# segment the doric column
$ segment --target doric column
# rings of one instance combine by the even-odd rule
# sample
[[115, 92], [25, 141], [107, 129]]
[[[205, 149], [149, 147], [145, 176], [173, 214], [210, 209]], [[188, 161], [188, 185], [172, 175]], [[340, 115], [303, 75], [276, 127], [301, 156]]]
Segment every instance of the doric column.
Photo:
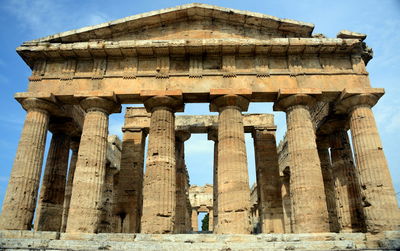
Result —
[[113, 197], [114, 193], [113, 188], [114, 180], [114, 176], [117, 172], [117, 167], [113, 166], [107, 161], [106, 167], [106, 171], [103, 188], [102, 195], [101, 210], [100, 221], [98, 229], [98, 233], [111, 233], [114, 231], [113, 226]]
[[213, 222], [213, 227], [212, 225], [213, 232], [216, 228], [216, 226], [218, 222], [218, 173], [218, 131], [216, 130], [212, 130], [208, 132], [208, 140], [213, 140], [214, 142], [214, 146], [213, 173]]
[[186, 185], [187, 181], [186, 174], [186, 169], [184, 155], [184, 142], [190, 138], [190, 133], [186, 131], [176, 131], [176, 140], [175, 144], [176, 158], [176, 210], [175, 226], [174, 233], [185, 233], [186, 229], [186, 212], [185, 214], [186, 208]]
[[317, 149], [315, 132], [313, 123], [311, 119], [309, 108], [313, 104], [314, 100], [311, 96], [302, 94], [288, 96], [280, 100], [274, 107], [275, 110], [282, 110], [286, 112], [288, 152], [291, 160], [292, 165], [290, 169], [290, 193], [292, 201], [292, 212], [294, 220], [294, 233], [306, 233], [329, 232], [329, 222], [323, 180], [320, 162]]
[[213, 100], [211, 104], [211, 111], [219, 111], [218, 126], [218, 184], [218, 223], [215, 232], [219, 234], [231, 233], [229, 234], [239, 233], [243, 234], [250, 233], [250, 193], [248, 177], [246, 149], [244, 135], [243, 119], [241, 112], [247, 110], [249, 102], [246, 98], [236, 95], [224, 95]]
[[36, 221], [34, 227], [35, 231], [60, 231], [62, 223], [64, 198], [65, 193], [67, 170], [68, 172], [68, 163], [70, 144], [70, 137], [67, 133], [71, 132], [73, 127], [70, 121], [63, 123], [61, 122], [50, 123], [50, 129], [53, 133], [49, 150], [44, 174], [41, 187], [39, 200], [36, 213]]
[[209, 208], [209, 222], [208, 227], [209, 225], [209, 231], [213, 231], [214, 223], [213, 208]]
[[329, 141], [329, 136], [318, 136], [317, 141], [317, 145], [318, 153], [320, 160], [323, 179], [324, 185], [324, 189], [325, 193], [329, 219], [330, 231], [333, 232], [338, 232], [339, 228], [337, 215], [337, 211], [335, 190], [335, 186], [334, 179], [332, 173], [331, 156], [330, 158], [329, 149], [330, 146]]
[[282, 188], [281, 186], [282, 199], [283, 209], [284, 219], [285, 233], [293, 233], [293, 228], [292, 211], [292, 207], [290, 195], [290, 175], [284, 172], [282, 177], [281, 178]]
[[339, 230], [342, 232], [360, 232], [364, 230], [364, 222], [365, 220], [363, 215], [359, 183], [358, 178], [354, 164], [352, 153], [348, 136], [346, 130], [342, 128], [331, 134], [331, 148], [332, 168], [333, 178], [335, 183], [336, 193], [337, 217], [338, 215]]
[[79, 232], [90, 233], [94, 233], [98, 232], [99, 223], [101, 212], [101, 205], [103, 188], [106, 171], [106, 157], [108, 129], [108, 115], [113, 112], [120, 112], [120, 106], [113, 102], [107, 99], [96, 97], [84, 98], [80, 103], [82, 107], [86, 112], [78, 155], [72, 190], [71, 200], [67, 224], [66, 233], [73, 233]]
[[118, 218], [121, 228], [119, 232], [128, 233], [136, 233], [140, 232], [140, 222], [142, 214], [143, 202], [143, 181], [144, 159], [145, 143], [147, 134], [141, 127], [136, 129], [125, 130], [123, 136], [121, 158], [121, 165], [120, 167], [116, 207], [115, 212]]
[[71, 198], [73, 181], [78, 155], [78, 153], [80, 138], [72, 138], [70, 144], [70, 148], [72, 152], [68, 173], [67, 181], [65, 191], [64, 201], [63, 208], [63, 216], [62, 221], [61, 232], [65, 232], [66, 228], [70, 203]]
[[41, 173], [47, 132], [48, 128], [50, 111], [57, 110], [57, 106], [53, 103], [44, 100], [33, 98], [22, 100], [22, 105], [27, 112], [18, 147], [2, 208], [2, 212], [0, 220], [0, 229], [19, 230], [27, 230], [31, 229], [32, 221], [34, 214]]
[[371, 107], [376, 103], [378, 99], [375, 95], [369, 94], [362, 94], [348, 97], [341, 101], [337, 109], [340, 112], [344, 112], [348, 114], [353, 146], [356, 162], [356, 167], [361, 187], [361, 193], [366, 226], [368, 232], [379, 232], [385, 230], [394, 230], [399, 228], [400, 220], [400, 215], [393, 185], [377, 127]]
[[186, 231], [188, 234], [191, 230], [192, 232], [192, 222], [191, 220], [192, 208], [189, 197], [189, 186], [190, 188], [189, 181], [189, 176], [186, 168], [186, 174], [187, 172], [186, 178], [187, 176], [186, 187], [186, 192], [185, 196], [186, 204], [186, 209], [185, 213], [186, 217]]
[[198, 215], [197, 208], [193, 208], [192, 211], [191, 217], [192, 227], [192, 231], [196, 232], [199, 231], [198, 228]]
[[175, 111], [182, 107], [181, 101], [172, 97], [162, 96], [154, 96], [144, 102], [146, 108], [151, 114], [147, 159], [146, 164], [146, 171], [144, 179], [143, 194], [143, 214], [141, 223], [143, 233], [173, 233], [175, 217], [176, 197], [176, 168], [175, 145]]
[[284, 233], [284, 229], [282, 201], [281, 186], [279, 175], [279, 170], [278, 159], [275, 136], [275, 131], [269, 131], [265, 128], [254, 128], [252, 135], [254, 140], [254, 147], [256, 167], [257, 190], [259, 217], [261, 224], [261, 229], [262, 233]]

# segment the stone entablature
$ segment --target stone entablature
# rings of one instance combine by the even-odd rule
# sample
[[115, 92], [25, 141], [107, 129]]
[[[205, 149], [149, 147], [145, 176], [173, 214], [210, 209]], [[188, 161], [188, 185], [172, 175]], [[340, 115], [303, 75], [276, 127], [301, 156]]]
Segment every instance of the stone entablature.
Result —
[[[191, 133], [207, 133], [218, 128], [218, 116], [212, 115], [178, 115], [175, 119], [175, 131], [185, 131]], [[149, 132], [151, 112], [150, 114], [142, 107], [127, 107], [125, 114], [125, 122], [122, 131], [139, 129]], [[274, 118], [272, 114], [259, 114], [253, 113], [249, 114], [243, 113], [243, 125], [246, 133], [251, 133], [256, 128], [266, 128], [270, 130], [275, 130]]]
[[[334, 39], [310, 36], [314, 25], [285, 19], [281, 19], [256, 13], [245, 12], [201, 4], [191, 4], [172, 8], [130, 17], [112, 22], [63, 33], [24, 43], [17, 51], [32, 69], [28, 93], [18, 94], [17, 99], [31, 96], [47, 98], [54, 97], [65, 103], [77, 104], [80, 98], [94, 95], [117, 99], [119, 103], [142, 103], [146, 97], [143, 92], [158, 90], [161, 84], [164, 90], [172, 90], [186, 102], [206, 102], [222, 92], [245, 95], [253, 102], [274, 102], [284, 94], [304, 93], [318, 96], [326, 101], [334, 101], [346, 89], [348, 93], [373, 93], [379, 96], [384, 92], [380, 89], [371, 89], [365, 66], [369, 52], [364, 43], [365, 35], [342, 30]], [[154, 36], [163, 33], [166, 37]], [[149, 34], [145, 38], [139, 34]]]
[[213, 206], [213, 186], [208, 184], [204, 186], [191, 185], [189, 189], [189, 197], [192, 208], [199, 208], [203, 207], [211, 209]]

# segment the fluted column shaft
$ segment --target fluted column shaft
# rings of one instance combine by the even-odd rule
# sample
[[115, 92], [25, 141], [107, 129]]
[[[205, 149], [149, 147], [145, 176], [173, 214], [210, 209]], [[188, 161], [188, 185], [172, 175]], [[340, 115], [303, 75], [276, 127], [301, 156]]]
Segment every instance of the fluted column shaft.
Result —
[[106, 171], [106, 159], [108, 128], [108, 114], [114, 111], [119, 111], [120, 107], [113, 102], [102, 98], [87, 98], [81, 101], [81, 106], [85, 109], [86, 113], [82, 133], [73, 183], [70, 207], [66, 231], [68, 233], [84, 232], [85, 233], [97, 233], [99, 230], [99, 224], [101, 212], [103, 189]]
[[198, 228], [198, 214], [197, 209], [193, 208], [192, 210], [191, 219], [192, 227], [192, 231], [197, 232], [195, 231], [199, 231]]
[[218, 131], [216, 130], [211, 130], [208, 134], [208, 140], [214, 140], [213, 169], [213, 217], [213, 221], [212, 231], [214, 231], [218, 222]]
[[146, 171], [144, 179], [143, 195], [144, 199], [143, 203], [142, 230], [143, 233], [173, 233], [174, 225], [176, 214], [175, 210], [176, 204], [176, 166], [175, 143], [175, 116], [174, 112], [177, 101], [171, 97], [161, 96], [155, 96], [144, 102], [146, 107], [151, 113], [151, 116], [146, 166]]
[[213, 231], [214, 223], [213, 209], [209, 209], [209, 225], [208, 223], [209, 229], [207, 230], [212, 231]]
[[0, 229], [19, 230], [27, 230], [31, 229], [32, 221], [34, 214], [41, 173], [44, 152], [49, 120], [49, 110], [54, 109], [55, 104], [42, 100], [32, 98], [27, 99], [22, 102], [23, 107], [27, 110], [27, 112], [18, 147], [5, 197], [3, 203], [2, 212], [0, 220]]
[[113, 199], [114, 192], [113, 191], [114, 176], [117, 171], [117, 167], [111, 166], [111, 163], [106, 163], [106, 171], [103, 188], [102, 196], [102, 200], [101, 213], [99, 225], [98, 230], [99, 233], [111, 233], [114, 231], [113, 226]]
[[341, 232], [360, 232], [364, 230], [364, 216], [363, 216], [359, 183], [358, 178], [354, 164], [352, 153], [348, 136], [346, 130], [340, 129], [331, 135], [331, 148], [332, 170], [336, 191], [336, 202], [339, 227]]
[[[68, 162], [70, 143], [70, 137], [63, 132], [61, 128], [57, 128], [53, 133], [49, 150], [43, 179], [40, 194], [36, 215], [36, 221], [34, 227], [35, 231], [60, 231], [62, 222], [64, 198], [67, 172], [68, 168]], [[63, 125], [58, 125], [56, 126], [60, 127]]]
[[241, 96], [231, 95], [226, 95], [214, 99], [212, 105], [216, 106], [219, 113], [218, 124], [218, 184], [218, 223], [215, 232], [219, 234], [243, 234], [250, 233], [250, 193], [248, 177], [246, 149], [244, 135], [243, 119], [241, 111], [247, 110], [248, 100]]
[[329, 141], [325, 139], [323, 141], [318, 139], [317, 142], [318, 154], [320, 159], [325, 193], [329, 219], [330, 231], [333, 232], [339, 232], [339, 227], [337, 215], [336, 197], [335, 190], [335, 184], [334, 179], [332, 174], [332, 170], [331, 157], [329, 153]]
[[349, 97], [343, 100], [340, 105], [344, 108], [349, 115], [349, 122], [356, 162], [356, 167], [359, 177], [363, 207], [367, 231], [372, 233], [387, 230], [392, 230], [399, 229], [400, 225], [400, 215], [396, 198], [388, 166], [374, 117], [371, 107], [377, 102], [378, 98], [370, 94], [363, 94]]
[[140, 223], [142, 214], [143, 202], [143, 181], [144, 157], [146, 134], [142, 129], [137, 129], [133, 130], [125, 131], [123, 137], [121, 157], [121, 164], [119, 176], [118, 189], [116, 207], [116, 213], [120, 222], [121, 228], [119, 232], [128, 233], [136, 233], [140, 232]]
[[281, 176], [282, 185], [281, 189], [284, 219], [285, 233], [293, 233], [293, 225], [292, 216], [291, 211], [292, 213], [292, 208], [290, 196], [290, 177], [286, 175], [282, 177]]
[[186, 184], [186, 193], [185, 197], [186, 205], [186, 209], [185, 213], [186, 217], [186, 231], [187, 233], [191, 231], [192, 229], [192, 223], [191, 219], [192, 209], [189, 197], [189, 178], [187, 173], [186, 179], [187, 177]]
[[311, 118], [309, 108], [314, 101], [313, 97], [306, 95], [293, 95], [280, 100], [277, 105], [286, 111], [287, 133], [288, 150], [292, 165], [290, 169], [290, 193], [292, 201], [292, 212], [294, 220], [294, 233], [306, 233], [329, 232], [329, 222], [323, 180], [320, 162], [317, 149], [314, 128]]
[[274, 132], [263, 129], [256, 129], [253, 132], [256, 167], [257, 191], [259, 216], [261, 223], [261, 229], [262, 233], [284, 233], [284, 229], [281, 186], [279, 174], [279, 168], [276, 144]]
[[68, 173], [67, 181], [66, 185], [65, 192], [63, 207], [63, 215], [62, 219], [61, 232], [65, 232], [66, 230], [68, 215], [69, 210], [72, 191], [72, 188], [76, 164], [78, 158], [78, 154], [79, 144], [80, 139], [72, 139], [70, 144], [70, 148], [72, 152]]
[[186, 185], [187, 181], [186, 174], [186, 169], [184, 157], [184, 143], [190, 136], [190, 132], [178, 131], [176, 134], [175, 151], [176, 149], [176, 215], [174, 231], [176, 233], [185, 233], [186, 231]]

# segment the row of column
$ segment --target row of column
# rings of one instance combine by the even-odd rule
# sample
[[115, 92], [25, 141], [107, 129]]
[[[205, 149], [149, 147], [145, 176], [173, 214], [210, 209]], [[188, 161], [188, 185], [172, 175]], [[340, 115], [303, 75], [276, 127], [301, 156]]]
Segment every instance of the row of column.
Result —
[[[102, 201], [103, 186], [105, 179], [108, 126], [108, 115], [119, 110], [120, 106], [109, 100], [101, 98], [94, 97], [84, 99], [79, 103], [86, 112], [80, 143], [69, 137], [73, 129], [63, 121], [59, 124], [55, 123], [49, 123], [51, 115], [60, 114], [61, 110], [56, 104], [48, 101], [34, 98], [29, 98], [23, 101], [22, 104], [27, 113], [9, 183], [3, 205], [0, 221], [0, 229], [5, 229], [30, 230], [36, 206], [36, 201], [41, 173], [47, 132], [50, 124], [53, 135], [50, 146], [36, 215], [35, 230], [50, 231], [59, 231], [64, 229], [68, 232], [97, 232], [102, 212]], [[67, 179], [69, 148], [72, 147], [73, 153], [70, 163], [69, 174]], [[63, 209], [69, 207], [69, 211]]]
[[[352, 155], [346, 131], [339, 128], [331, 137], [329, 145], [320, 144], [317, 149], [315, 133], [309, 110], [315, 102], [314, 98], [308, 95], [292, 95], [282, 99], [275, 105], [275, 109], [285, 111], [287, 123], [287, 140], [289, 157], [291, 162], [289, 187], [290, 191], [292, 220], [292, 231], [296, 233], [311, 232], [348, 231], [362, 231], [364, 227], [369, 232], [375, 233], [385, 230], [394, 230], [399, 228], [400, 215], [388, 167], [371, 108], [378, 101], [376, 96], [369, 94], [353, 95], [341, 101], [336, 105], [336, 113], [346, 114], [351, 133], [356, 165], [352, 163]], [[329, 158], [328, 146], [331, 150]]]
[[[348, 185], [349, 180], [337, 181], [340, 193], [357, 193], [355, 189], [348, 191], [347, 187], [358, 187], [363, 203], [362, 209], [354, 205], [350, 210], [363, 211], [366, 229], [371, 232], [397, 228], [399, 221], [399, 213], [389, 172], [371, 109], [376, 100], [373, 95], [358, 95], [343, 100], [337, 108], [348, 115], [356, 161], [356, 172], [350, 173], [341, 167], [348, 152], [332, 143], [332, 149], [340, 148], [337, 152], [331, 151], [332, 160], [338, 158], [337, 165], [329, 168], [326, 152], [317, 149], [316, 137], [309, 110], [315, 99], [308, 95], [291, 95], [275, 103], [275, 109], [286, 111], [288, 150], [293, 165], [290, 170], [290, 197], [294, 232], [331, 232], [333, 216], [345, 218], [340, 210], [329, 212], [327, 194], [333, 194], [326, 185], [331, 178], [325, 174], [327, 169], [341, 177], [352, 177], [358, 175], [360, 185]], [[130, 232], [140, 230], [144, 233], [174, 233], [182, 231], [188, 224], [189, 214], [180, 213], [188, 209], [187, 201], [182, 198], [183, 192], [176, 187], [188, 182], [181, 175], [183, 165], [183, 144], [185, 136], [176, 142], [175, 125], [175, 112], [183, 107], [182, 101], [173, 97], [155, 96], [145, 101], [145, 106], [151, 114], [151, 121], [146, 166], [143, 184], [129, 179], [140, 177], [140, 167], [126, 170], [126, 176], [120, 174], [121, 182], [132, 186], [123, 194], [118, 193], [118, 205], [115, 213], [119, 215], [121, 222], [128, 220], [129, 224], [120, 224]], [[119, 110], [120, 106], [107, 99], [93, 97], [84, 99], [80, 103], [86, 112], [73, 180], [72, 192], [55, 192], [65, 189], [66, 163], [65, 159], [68, 140], [55, 129], [47, 164], [53, 168], [46, 168], [42, 193], [39, 205], [38, 229], [42, 222], [50, 222], [59, 229], [64, 226], [67, 232], [98, 232], [102, 215], [102, 197], [106, 173], [106, 149], [108, 129], [108, 114]], [[214, 216], [214, 233], [250, 233], [250, 197], [243, 123], [241, 111], [246, 111], [250, 100], [238, 95], [223, 95], [212, 100], [211, 109], [219, 112], [219, 126], [215, 145], [217, 158], [214, 166], [216, 202]], [[3, 206], [0, 229], [30, 229], [36, 202], [47, 130], [51, 111], [57, 109], [56, 104], [37, 99], [26, 99], [23, 103], [27, 115]], [[268, 130], [256, 128], [253, 134], [256, 154], [258, 190], [263, 233], [282, 232], [284, 227], [281, 191], [279, 187], [279, 175], [274, 134]], [[126, 142], [140, 155], [144, 150], [142, 146], [135, 148], [135, 144], [145, 137], [138, 137]], [[122, 155], [122, 161], [144, 166], [141, 159], [126, 159]], [[68, 213], [53, 215], [61, 209], [64, 203], [69, 204]], [[139, 207], [132, 205], [132, 200], [138, 205], [143, 201], [143, 210], [131, 210]], [[177, 211], [181, 215], [186, 215], [184, 220], [178, 217]], [[145, 200], [141, 197], [142, 186]], [[60, 159], [53, 156], [65, 156]], [[342, 202], [347, 205], [352, 201]]]

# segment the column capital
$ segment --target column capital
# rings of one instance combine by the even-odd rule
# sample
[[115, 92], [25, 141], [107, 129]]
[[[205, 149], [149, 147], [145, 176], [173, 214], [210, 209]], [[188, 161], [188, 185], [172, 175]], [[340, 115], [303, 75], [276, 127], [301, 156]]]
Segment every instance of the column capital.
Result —
[[242, 112], [248, 110], [249, 103], [248, 99], [242, 96], [233, 94], [228, 94], [226, 95], [220, 96], [212, 100], [210, 104], [210, 111], [215, 112], [220, 111], [226, 107], [234, 107]]
[[152, 112], [156, 109], [164, 108], [165, 109], [171, 110], [174, 112], [183, 112], [184, 110], [184, 105], [183, 100], [175, 97], [167, 96], [159, 95], [161, 96], [153, 96], [144, 101], [144, 105], [147, 111], [148, 112]]
[[64, 120], [65, 119], [62, 120], [50, 121], [49, 128], [49, 132], [50, 130], [53, 134], [56, 133], [61, 133], [66, 135], [71, 136], [79, 135], [79, 129], [77, 126], [72, 120], [68, 119]]
[[111, 100], [99, 97], [89, 97], [82, 99], [80, 102], [81, 107], [85, 110], [85, 112], [95, 111], [99, 111], [103, 112], [107, 114], [114, 113], [119, 113], [121, 110], [121, 106], [115, 102]]
[[275, 137], [275, 135], [276, 129], [272, 129], [267, 127], [253, 127], [253, 128], [251, 133], [253, 138], [255, 138], [258, 133], [261, 133], [265, 135], [266, 134], [271, 135]]
[[316, 139], [317, 149], [328, 149], [330, 146], [330, 135], [318, 135]]
[[366, 106], [370, 108], [374, 106], [380, 98], [376, 95], [372, 94], [358, 94], [345, 98], [337, 103], [335, 109], [337, 113], [348, 114], [355, 108], [362, 106]]
[[47, 113], [54, 114], [61, 113], [61, 109], [57, 104], [43, 99], [35, 98], [27, 98], [21, 101], [22, 108], [23, 107], [26, 111], [35, 110], [41, 110], [46, 112]]
[[289, 109], [291, 107], [300, 105], [310, 107], [316, 103], [316, 99], [313, 97], [307, 94], [295, 94], [280, 99], [274, 104], [273, 109], [275, 111], [285, 111]]
[[191, 137], [191, 133], [188, 131], [181, 130], [177, 130], [175, 133], [175, 135], [176, 139], [182, 142], [184, 142], [190, 138]]
[[342, 114], [336, 114], [328, 117], [328, 118], [320, 128], [318, 129], [317, 133], [318, 137], [320, 135], [324, 136], [325, 135], [329, 135], [337, 131], [344, 129], [347, 131], [348, 129], [348, 123], [347, 116], [345, 116]]
[[72, 137], [70, 143], [70, 149], [74, 152], [78, 152], [79, 147], [80, 143], [80, 138], [76, 137]]
[[217, 142], [218, 140], [218, 130], [216, 129], [211, 129], [207, 132], [208, 138], [208, 140], [213, 140], [211, 141]]

